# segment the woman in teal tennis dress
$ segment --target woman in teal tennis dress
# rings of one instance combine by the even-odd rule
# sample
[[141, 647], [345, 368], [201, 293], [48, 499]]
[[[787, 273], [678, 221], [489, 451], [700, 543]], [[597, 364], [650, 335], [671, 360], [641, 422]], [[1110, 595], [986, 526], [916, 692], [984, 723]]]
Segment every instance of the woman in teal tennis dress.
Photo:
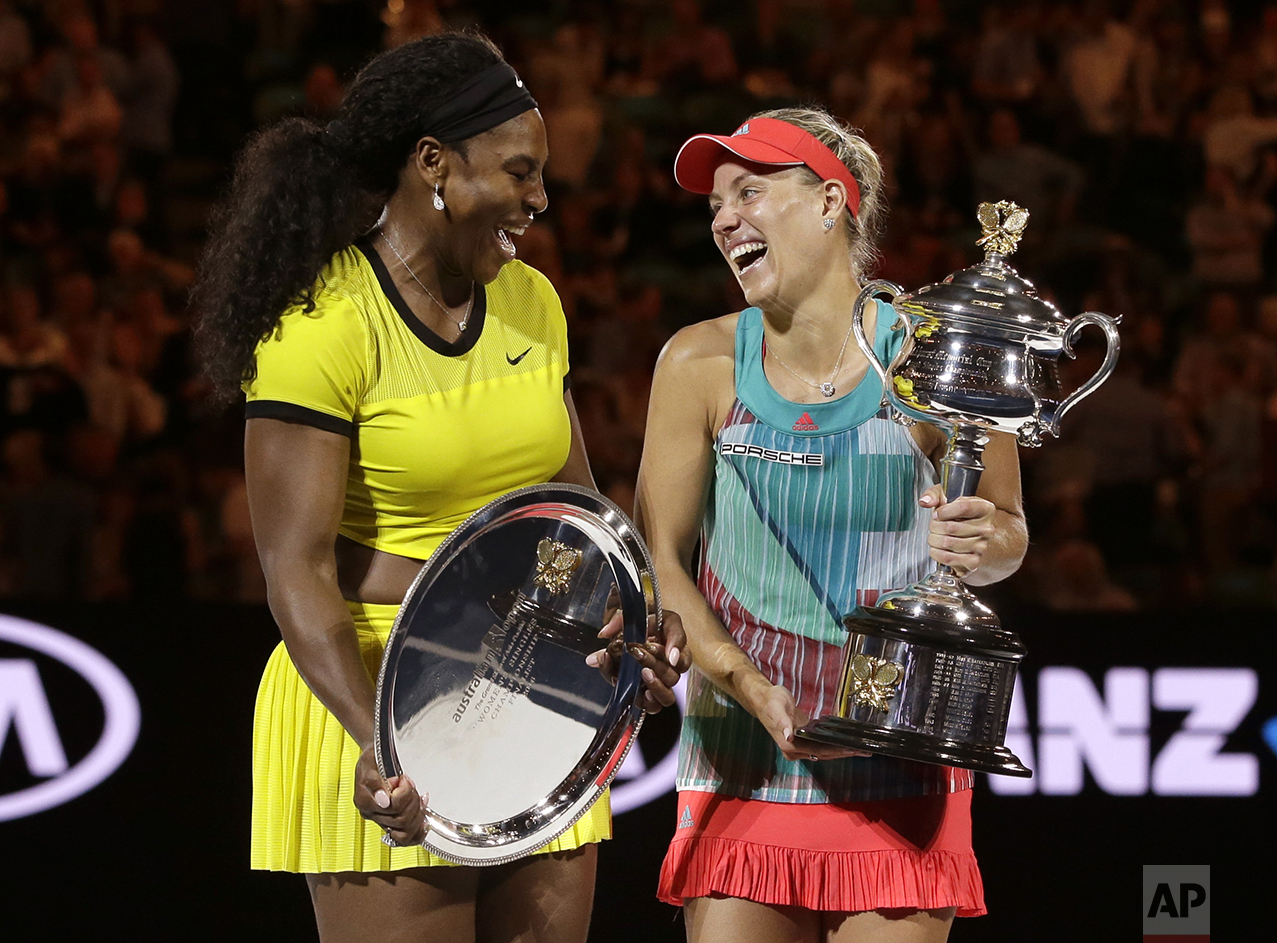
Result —
[[[795, 740], [795, 733], [808, 719], [835, 712], [846, 635], [841, 616], [923, 576], [938, 560], [980, 585], [1015, 571], [1026, 545], [1015, 444], [1003, 435], [989, 443], [979, 495], [945, 504], [936, 483], [944, 436], [929, 424], [902, 427], [880, 409], [881, 384], [852, 338], [851, 314], [882, 213], [882, 170], [865, 140], [821, 111], [790, 109], [755, 115], [729, 136], [698, 135], [685, 144], [675, 164], [680, 185], [709, 197], [713, 237], [750, 304], [740, 313], [690, 326], [671, 340], [657, 367], [638, 491], [640, 514], [666, 598], [682, 612], [694, 658], [680, 747], [677, 827], [660, 878], [660, 898], [683, 907], [691, 943], [887, 940], [916, 943], [946, 939], [953, 917], [984, 913], [981, 879], [971, 844], [971, 773]], [[864, 326], [886, 363], [901, 343], [890, 307], [869, 305]]]

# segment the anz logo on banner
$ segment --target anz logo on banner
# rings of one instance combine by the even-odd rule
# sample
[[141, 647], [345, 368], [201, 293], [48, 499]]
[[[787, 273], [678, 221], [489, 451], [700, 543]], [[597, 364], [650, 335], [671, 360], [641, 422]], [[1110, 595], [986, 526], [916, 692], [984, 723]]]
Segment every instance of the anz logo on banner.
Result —
[[113, 773], [131, 753], [140, 727], [139, 703], [133, 688], [120, 670], [102, 654], [81, 641], [48, 626], [0, 614], [0, 821], [21, 818], [60, 805], [94, 788]]
[[[1116, 796], [1251, 796], [1259, 791], [1259, 756], [1228, 749], [1228, 741], [1254, 708], [1259, 692], [1259, 675], [1251, 668], [1109, 668], [1098, 686], [1082, 668], [1050, 665], [1036, 674], [1036, 726], [1030, 724], [1023, 683], [1016, 681], [1005, 745], [1035, 772], [1031, 779], [986, 776], [991, 791], [1000, 795], [1073, 795], [1083, 792], [1088, 772], [1095, 788]], [[630, 751], [613, 787], [613, 809], [620, 813], [638, 807], [674, 789], [678, 747], [662, 743], [654, 762], [641, 736], [639, 747]], [[1277, 720], [1264, 726], [1264, 736], [1277, 752]], [[1163, 720], [1175, 728], [1168, 739], [1155, 733]], [[684, 705], [682, 684], [677, 689], [680, 710]]]
[[[991, 791], [1004, 795], [1029, 794], [1070, 795], [1082, 792], [1085, 768], [1100, 791], [1115, 795], [1208, 796], [1251, 796], [1259, 791], [1259, 758], [1253, 753], [1228, 751], [1227, 742], [1254, 708], [1259, 688], [1259, 675], [1251, 668], [1166, 668], [1112, 667], [1105, 673], [1101, 690], [1086, 672], [1074, 667], [1044, 667], [1037, 674], [1036, 737], [1031, 735], [1023, 688], [1017, 679], [1005, 745], [1035, 771], [1032, 779], [988, 776]], [[1155, 750], [1151, 731], [1156, 711], [1183, 715], [1177, 729]]]

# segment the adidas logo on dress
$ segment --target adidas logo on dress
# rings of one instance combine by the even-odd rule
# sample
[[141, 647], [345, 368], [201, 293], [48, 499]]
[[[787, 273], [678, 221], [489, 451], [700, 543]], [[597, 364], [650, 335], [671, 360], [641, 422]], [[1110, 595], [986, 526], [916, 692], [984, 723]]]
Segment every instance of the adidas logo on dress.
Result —
[[690, 805], [685, 805], [684, 809], [680, 817], [677, 828], [680, 829], [695, 827], [695, 823], [690, 812]]
[[816, 431], [820, 428], [811, 418], [808, 412], [804, 411], [801, 416], [791, 428], [795, 431]]

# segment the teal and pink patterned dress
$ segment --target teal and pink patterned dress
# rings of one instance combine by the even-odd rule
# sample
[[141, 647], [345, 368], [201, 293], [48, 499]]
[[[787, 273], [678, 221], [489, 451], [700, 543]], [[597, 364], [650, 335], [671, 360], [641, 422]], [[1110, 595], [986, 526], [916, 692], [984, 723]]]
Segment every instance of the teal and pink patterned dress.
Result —
[[[880, 410], [881, 383], [872, 371], [846, 396], [817, 404], [794, 404], [777, 395], [764, 376], [765, 347], [761, 311], [749, 308], [738, 317], [735, 360], [736, 399], [715, 442], [715, 472], [703, 533], [699, 588], [736, 642], [768, 679], [789, 689], [802, 709], [814, 718], [834, 712], [846, 635], [840, 618], [858, 605], [922, 577], [932, 566], [928, 552], [929, 515], [916, 501], [936, 479], [934, 468], [906, 430]], [[725, 897], [826, 912], [953, 908], [960, 917], [985, 913], [981, 876], [971, 843], [971, 772], [877, 756], [817, 761], [786, 759], [759, 720], [692, 668], [680, 748], [676, 831], [662, 866], [657, 897], [678, 906], [691, 899]], [[875, 350], [886, 363], [903, 338], [892, 330], [892, 309], [880, 306]]]

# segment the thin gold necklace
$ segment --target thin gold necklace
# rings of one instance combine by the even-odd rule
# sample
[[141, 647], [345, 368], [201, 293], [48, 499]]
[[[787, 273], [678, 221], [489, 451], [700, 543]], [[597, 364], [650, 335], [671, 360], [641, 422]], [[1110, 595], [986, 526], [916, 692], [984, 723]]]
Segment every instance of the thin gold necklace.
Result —
[[466, 306], [465, 313], [460, 321], [456, 321], [449, 308], [443, 305], [424, 284], [409, 265], [390, 239], [384, 227], [380, 234], [396, 258], [428, 296], [463, 333], [466, 329], [473, 305], [475, 292], [473, 281], [471, 287], [470, 296]]
[[839, 372], [849, 337], [853, 329], [850, 325], [846, 334], [835, 365], [828, 380], [822, 383], [813, 381], [799, 374], [786, 364], [772, 346], [768, 348], [779, 365], [797, 379], [818, 390], [824, 397], [829, 398], [834, 397], [836, 390], [833, 381]]

